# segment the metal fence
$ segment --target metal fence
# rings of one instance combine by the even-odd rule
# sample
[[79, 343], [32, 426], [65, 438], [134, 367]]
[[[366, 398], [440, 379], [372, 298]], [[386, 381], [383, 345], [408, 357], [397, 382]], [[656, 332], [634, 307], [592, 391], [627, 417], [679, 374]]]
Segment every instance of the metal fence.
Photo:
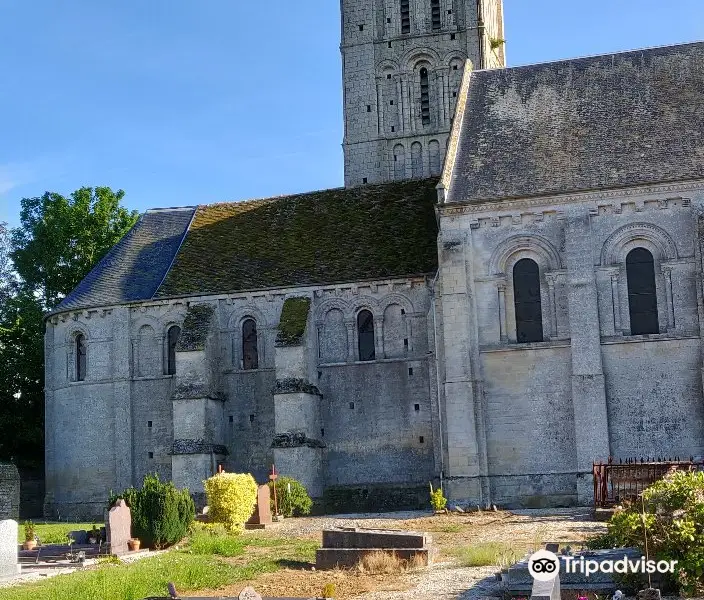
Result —
[[594, 506], [600, 508], [606, 508], [627, 501], [635, 500], [644, 489], [670, 472], [675, 471], [683, 471], [704, 470], [704, 462], [696, 461], [692, 458], [682, 460], [678, 457], [672, 458], [648, 458], [617, 460], [610, 456], [608, 462], [593, 463], [594, 499]]

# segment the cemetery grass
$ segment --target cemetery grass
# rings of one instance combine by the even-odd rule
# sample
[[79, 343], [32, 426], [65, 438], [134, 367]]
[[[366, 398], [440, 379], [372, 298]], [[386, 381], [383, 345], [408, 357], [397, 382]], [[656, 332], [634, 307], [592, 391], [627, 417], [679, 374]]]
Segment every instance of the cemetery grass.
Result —
[[253, 580], [265, 573], [271, 573], [291, 564], [313, 562], [318, 543], [308, 540], [302, 540], [219, 535], [213, 536], [195, 533], [193, 543], [152, 558], [147, 558], [128, 564], [103, 563], [98, 566], [66, 575], [60, 575], [44, 581], [0, 590], [1, 600], [34, 600], [38, 598], [50, 600], [140, 600], [146, 596], [165, 595], [167, 583], [173, 582], [179, 592], [212, 589], [216, 590], [237, 582]]

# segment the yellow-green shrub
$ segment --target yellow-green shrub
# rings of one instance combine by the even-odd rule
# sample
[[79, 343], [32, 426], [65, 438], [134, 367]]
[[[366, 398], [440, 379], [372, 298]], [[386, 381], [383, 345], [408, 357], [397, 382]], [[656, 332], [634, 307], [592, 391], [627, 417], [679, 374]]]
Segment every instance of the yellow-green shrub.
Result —
[[237, 474], [224, 472], [217, 474], [203, 482], [209, 508], [209, 516], [212, 521], [222, 523], [229, 529], [240, 528], [251, 516], [255, 508], [258, 487], [251, 474]]

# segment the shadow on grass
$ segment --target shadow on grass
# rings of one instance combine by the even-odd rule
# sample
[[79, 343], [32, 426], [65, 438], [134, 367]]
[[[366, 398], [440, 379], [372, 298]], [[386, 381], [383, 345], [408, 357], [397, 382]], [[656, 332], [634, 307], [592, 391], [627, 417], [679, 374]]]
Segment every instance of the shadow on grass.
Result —
[[310, 562], [286, 559], [280, 559], [275, 561], [275, 563], [278, 567], [287, 569], [296, 570], [309, 570], [315, 566], [315, 564]]

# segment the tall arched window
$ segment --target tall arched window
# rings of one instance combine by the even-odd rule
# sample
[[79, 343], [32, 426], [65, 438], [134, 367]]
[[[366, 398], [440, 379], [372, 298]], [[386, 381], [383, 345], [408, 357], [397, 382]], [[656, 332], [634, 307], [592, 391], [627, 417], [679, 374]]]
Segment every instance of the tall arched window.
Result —
[[441, 29], [441, 11], [440, 0], [431, 0], [431, 10], [432, 30], [436, 31]]
[[423, 178], [423, 157], [422, 146], [420, 142], [414, 142], [411, 147], [411, 169], [413, 178]]
[[401, 180], [405, 179], [405, 149], [402, 144], [398, 144], [393, 148], [394, 174], [394, 180]]
[[86, 376], [87, 356], [87, 348], [84, 334], [78, 333], [75, 338], [75, 363], [76, 381], [84, 381]]
[[436, 140], [431, 140], [428, 147], [429, 149], [430, 174], [433, 176], [440, 174], [442, 169], [439, 142]]
[[357, 317], [358, 341], [359, 361], [371, 361], [375, 360], [375, 337], [373, 316], [371, 312], [367, 310], [362, 310]]
[[400, 0], [401, 31], [404, 34], [410, 33], [410, 0]]
[[258, 343], [256, 322], [250, 318], [244, 321], [242, 325], [242, 368], [246, 370], [258, 369]]
[[659, 327], [657, 307], [657, 299], [655, 283], [654, 262], [653, 256], [647, 249], [638, 247], [630, 251], [626, 258], [626, 266], [631, 335], [652, 334], [659, 333]]
[[526, 258], [518, 261], [513, 268], [513, 281], [516, 328], [516, 341], [520, 343], [539, 342], [543, 341], [542, 313], [540, 289], [539, 268], [535, 261]]
[[167, 336], [167, 374], [172, 375], [176, 374], [176, 349], [181, 330], [179, 326], [174, 325], [168, 329]]
[[428, 70], [424, 66], [420, 71], [420, 80], [421, 102], [421, 109], [422, 123], [424, 126], [430, 124], [430, 109], [429, 86]]

